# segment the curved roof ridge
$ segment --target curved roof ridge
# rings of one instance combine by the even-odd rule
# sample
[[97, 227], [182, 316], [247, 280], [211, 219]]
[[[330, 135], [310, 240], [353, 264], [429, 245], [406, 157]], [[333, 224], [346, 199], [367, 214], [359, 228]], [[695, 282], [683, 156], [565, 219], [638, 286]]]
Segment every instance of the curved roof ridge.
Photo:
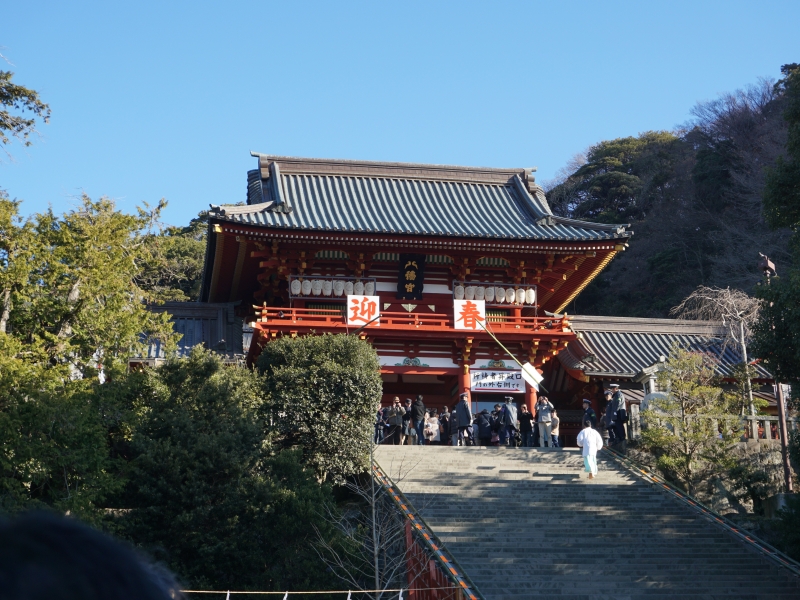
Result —
[[292, 156], [273, 155], [251, 151], [251, 156], [261, 159], [280, 162], [285, 161], [296, 163], [302, 163], [311, 165], [316, 164], [351, 166], [384, 167], [416, 168], [430, 170], [479, 171], [483, 171], [513, 175], [523, 173], [526, 168], [506, 168], [482, 166], [470, 166], [429, 163], [419, 163], [392, 161], [374, 161], [354, 159], [326, 158], [312, 158]]

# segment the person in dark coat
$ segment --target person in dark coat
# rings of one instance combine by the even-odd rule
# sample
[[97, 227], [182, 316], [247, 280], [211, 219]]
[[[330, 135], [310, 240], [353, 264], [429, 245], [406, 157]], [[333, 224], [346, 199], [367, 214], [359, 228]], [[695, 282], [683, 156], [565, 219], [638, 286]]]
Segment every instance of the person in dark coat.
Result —
[[588, 419], [592, 423], [592, 428], [597, 429], [597, 416], [595, 412], [591, 406], [591, 401], [588, 399], [583, 399], [583, 408], [584, 412], [581, 421], [582, 423]]
[[393, 405], [388, 409], [387, 420], [389, 424], [389, 434], [384, 443], [395, 445], [399, 445], [401, 441], [401, 435], [403, 424], [403, 419], [406, 411], [402, 406], [399, 397], [395, 396], [393, 400]]
[[488, 409], [483, 409], [476, 417], [475, 421], [478, 431], [478, 441], [480, 446], [489, 446], [491, 442], [491, 438], [492, 432], [491, 428], [490, 415]]
[[424, 404], [422, 395], [418, 395], [411, 408], [412, 418], [413, 425], [417, 435], [416, 445], [424, 445], [424, 432], [426, 413], [426, 409]]
[[517, 424], [517, 409], [512, 396], [507, 396], [504, 398], [505, 404], [502, 409], [503, 419], [503, 427], [500, 434], [500, 444], [514, 446], [514, 433], [516, 432]]
[[450, 413], [446, 406], [442, 410], [442, 412], [439, 417], [439, 420], [441, 427], [440, 443], [443, 445], [448, 445], [450, 440], [449, 433], [449, 427]]
[[520, 432], [522, 441], [522, 447], [533, 447], [533, 429], [532, 425], [534, 417], [532, 413], [528, 411], [527, 404], [522, 404], [520, 412], [518, 416]]
[[[500, 431], [503, 426], [502, 415], [502, 405], [496, 404], [489, 418], [491, 434], [491, 445], [499, 445], [499, 441]], [[494, 439], [496, 435], [497, 439]]]
[[628, 421], [625, 398], [618, 384], [612, 384], [610, 387], [613, 393], [612, 400], [614, 415], [614, 420], [615, 436], [618, 443], [625, 441], [626, 437], [625, 425]]
[[402, 418], [403, 420], [403, 437], [401, 440], [401, 445], [412, 445], [415, 441], [415, 436], [410, 435], [414, 428], [412, 417], [412, 405], [413, 401], [409, 398], [407, 398], [404, 405], [405, 413]]
[[459, 442], [463, 445], [474, 446], [472, 422], [472, 414], [469, 399], [469, 394], [465, 392], [460, 395], [458, 404], [456, 406], [456, 413], [459, 425]]
[[458, 419], [456, 409], [454, 405], [450, 414], [448, 431], [450, 438], [452, 446], [459, 446], [459, 434]]
[[605, 398], [607, 402], [605, 409], [604, 420], [604, 426], [608, 434], [608, 444], [613, 445], [617, 443], [616, 434], [616, 428], [614, 404], [612, 397], [613, 397], [613, 393], [610, 389], [605, 391]]

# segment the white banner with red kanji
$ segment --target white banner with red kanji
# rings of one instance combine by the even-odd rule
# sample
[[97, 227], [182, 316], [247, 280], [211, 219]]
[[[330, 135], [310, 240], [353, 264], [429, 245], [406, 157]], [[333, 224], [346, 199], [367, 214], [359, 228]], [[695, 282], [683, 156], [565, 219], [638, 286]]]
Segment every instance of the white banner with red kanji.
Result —
[[454, 329], [459, 330], [483, 331], [486, 321], [485, 300], [460, 300], [454, 299]]
[[380, 298], [376, 296], [352, 295], [347, 295], [346, 305], [347, 307], [347, 326], [362, 326], [367, 325], [371, 327], [380, 325]]

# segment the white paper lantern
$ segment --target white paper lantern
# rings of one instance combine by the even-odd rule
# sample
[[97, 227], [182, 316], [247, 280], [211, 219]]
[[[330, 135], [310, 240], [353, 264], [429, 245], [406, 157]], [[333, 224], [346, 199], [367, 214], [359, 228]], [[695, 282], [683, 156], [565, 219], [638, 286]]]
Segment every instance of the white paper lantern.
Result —
[[475, 286], [467, 286], [465, 289], [465, 299], [468, 300], [474, 300], [475, 298]]
[[329, 280], [325, 280], [323, 283], [322, 292], [324, 296], [331, 296], [333, 285], [333, 283]]
[[312, 289], [313, 295], [317, 296], [321, 295], [323, 286], [323, 284], [322, 280], [313, 280], [312, 283]]
[[375, 293], [375, 283], [370, 281], [366, 283], [364, 287], [364, 291], [365, 295], [369, 296], [373, 296]]
[[301, 288], [303, 296], [304, 295], [310, 295], [312, 288], [312, 282], [307, 279], [302, 282]]
[[525, 300], [525, 290], [520, 288], [516, 290], [516, 303], [521, 304], [523, 304]]
[[509, 303], [513, 303], [515, 300], [516, 295], [514, 290], [512, 288], [508, 288], [506, 291], [506, 302]]
[[485, 300], [488, 302], [494, 302], [495, 298], [495, 288], [492, 286], [486, 288], [485, 293]]
[[477, 286], [475, 292], [475, 299], [478, 300], [484, 300], [485, 298], [485, 293], [486, 289], [482, 286]]
[[353, 295], [354, 289], [354, 285], [352, 281], [347, 281], [344, 286], [344, 290], [346, 295]]
[[300, 295], [301, 289], [301, 283], [298, 279], [294, 279], [291, 283], [291, 293], [294, 297]]
[[339, 297], [343, 295], [344, 289], [345, 286], [343, 281], [339, 280], [337, 280], [333, 282], [333, 289], [335, 296]]
[[528, 304], [535, 304], [536, 297], [534, 288], [527, 288], [526, 293], [525, 302]]
[[463, 286], [459, 285], [457, 285], [454, 289], [454, 298], [458, 300], [460, 300], [464, 299], [464, 297], [465, 291]]
[[495, 287], [495, 297], [497, 302], [500, 303], [504, 303], [506, 298], [506, 296], [504, 288], [500, 287]]
[[357, 295], [363, 295], [364, 293], [364, 286], [363, 282], [359, 281], [357, 281], [354, 285], [354, 294]]

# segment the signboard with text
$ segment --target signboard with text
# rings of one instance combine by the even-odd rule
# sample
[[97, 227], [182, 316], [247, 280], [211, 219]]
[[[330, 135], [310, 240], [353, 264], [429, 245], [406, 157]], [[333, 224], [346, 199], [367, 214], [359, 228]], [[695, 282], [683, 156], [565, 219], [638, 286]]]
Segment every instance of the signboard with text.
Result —
[[348, 295], [346, 300], [347, 312], [347, 326], [363, 326], [369, 323], [369, 327], [380, 326], [380, 300], [379, 296]]
[[454, 301], [454, 329], [460, 330], [483, 331], [486, 321], [485, 300], [457, 300]]
[[470, 369], [470, 375], [471, 391], [475, 392], [514, 393], [525, 393], [525, 380], [523, 379], [521, 370], [474, 370]]

